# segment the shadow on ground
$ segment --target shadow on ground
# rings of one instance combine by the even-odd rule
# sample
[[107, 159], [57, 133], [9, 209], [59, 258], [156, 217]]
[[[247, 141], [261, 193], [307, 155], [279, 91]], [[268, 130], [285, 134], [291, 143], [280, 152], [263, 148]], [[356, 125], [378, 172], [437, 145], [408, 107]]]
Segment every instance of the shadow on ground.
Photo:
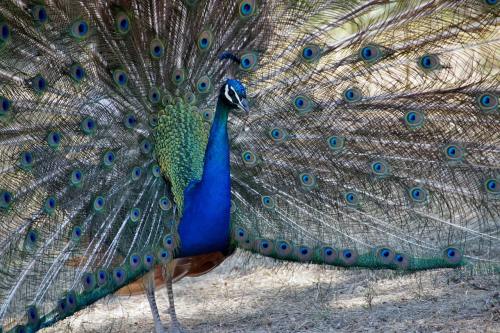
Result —
[[[296, 264], [278, 265], [270, 259], [237, 254], [211, 273], [201, 277], [184, 279], [175, 285], [176, 306], [179, 319], [187, 332], [450, 332], [500, 332], [500, 282], [498, 277], [471, 277], [460, 271], [440, 270], [408, 275], [402, 275], [384, 271], [340, 270], [311, 265], [305, 266]], [[42, 333], [69, 332], [152, 332], [153, 326], [148, 303], [145, 296], [111, 297], [103, 300], [48, 329]], [[166, 291], [158, 290], [157, 300], [164, 323], [168, 325]]]

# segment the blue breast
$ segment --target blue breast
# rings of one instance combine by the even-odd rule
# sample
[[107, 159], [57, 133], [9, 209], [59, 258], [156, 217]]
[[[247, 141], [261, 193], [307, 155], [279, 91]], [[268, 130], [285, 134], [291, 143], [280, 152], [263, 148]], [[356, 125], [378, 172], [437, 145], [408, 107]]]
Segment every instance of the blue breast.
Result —
[[176, 257], [183, 257], [225, 250], [229, 247], [230, 231], [230, 214], [231, 190], [230, 177], [229, 146], [227, 128], [227, 111], [218, 105], [210, 134], [205, 157], [204, 170], [202, 180], [186, 189], [184, 201], [184, 210], [178, 230], [181, 241], [180, 250]]

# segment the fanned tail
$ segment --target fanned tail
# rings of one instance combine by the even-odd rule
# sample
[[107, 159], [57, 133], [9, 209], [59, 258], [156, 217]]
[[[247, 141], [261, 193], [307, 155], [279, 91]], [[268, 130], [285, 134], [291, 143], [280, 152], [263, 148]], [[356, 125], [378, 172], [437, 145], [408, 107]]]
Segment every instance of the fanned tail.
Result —
[[232, 169], [233, 195], [233, 239], [237, 246], [280, 259], [314, 262], [345, 266], [415, 270], [464, 265], [468, 262], [498, 268], [500, 264], [500, 165], [499, 70], [498, 5], [485, 1], [362, 1], [313, 3], [297, 1], [292, 3], [282, 22], [290, 31], [286, 38], [278, 34], [271, 40], [269, 49], [262, 54], [246, 82], [252, 103], [252, 111], [245, 122], [238, 122], [233, 142]]
[[[0, 4], [0, 273], [0, 330], [37, 330], [63, 318], [130, 283], [158, 264], [166, 264], [177, 252], [172, 243], [182, 206], [182, 192], [179, 188], [200, 177], [191, 164], [203, 160], [202, 143], [196, 142], [200, 150], [185, 152], [188, 158], [168, 160], [175, 165], [165, 175], [156, 158], [154, 134], [159, 122], [160, 110], [176, 108], [189, 112], [199, 112], [209, 128], [216, 100], [215, 92], [225, 77], [231, 77], [235, 67], [231, 62], [219, 60], [220, 54], [228, 50], [253, 49], [265, 50], [273, 23], [269, 20], [277, 5], [263, 2], [258, 15], [238, 2], [201, 1], [44, 1], [7, 1]], [[167, 133], [188, 124], [171, 123]], [[171, 147], [173, 143], [167, 140], [158, 143]], [[203, 132], [195, 137], [202, 142]]]
[[[110, 293], [147, 270], [157, 258], [156, 250], [169, 229], [166, 223], [171, 213], [171, 201], [169, 191], [153, 156], [153, 144], [149, 119], [158, 104], [154, 96], [149, 96], [144, 91], [151, 88], [147, 84], [160, 78], [138, 77], [133, 55], [120, 52], [119, 44], [127, 44], [126, 37], [119, 38], [114, 25], [108, 26], [98, 20], [116, 10], [74, 1], [54, 2], [46, 5], [3, 1], [1, 8], [3, 39], [0, 52], [0, 65], [2, 110], [0, 114], [0, 215], [0, 270], [2, 274], [0, 285], [0, 320], [6, 329], [26, 320], [27, 326], [35, 330], [65, 316]], [[151, 60], [144, 60], [143, 65], [153, 66]]]
[[[188, 166], [202, 159], [200, 147], [166, 163], [174, 168], [161, 167], [155, 158], [156, 134], [161, 109], [197, 112], [210, 124], [221, 80], [235, 76], [246, 85], [252, 109], [248, 117], [230, 116], [233, 237], [235, 245], [275, 258], [347, 266], [415, 270], [483, 263], [497, 268], [500, 264], [499, 135], [498, 6], [495, 1], [263, 1], [32, 1], [3, 0], [0, 6], [0, 299], [0, 320], [4, 330], [24, 328], [35, 331], [63, 318], [130, 283], [149, 270], [172, 259], [176, 249], [171, 243], [178, 220], [174, 207], [182, 207], [182, 188], [201, 177]], [[165, 131], [185, 125], [172, 122]]]

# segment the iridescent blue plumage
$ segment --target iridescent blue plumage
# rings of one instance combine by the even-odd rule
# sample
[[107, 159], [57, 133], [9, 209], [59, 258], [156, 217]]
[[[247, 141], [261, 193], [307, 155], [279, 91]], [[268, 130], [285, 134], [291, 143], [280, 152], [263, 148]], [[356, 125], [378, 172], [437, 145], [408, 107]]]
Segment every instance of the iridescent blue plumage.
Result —
[[155, 281], [166, 281], [173, 329], [178, 327], [173, 305], [172, 281], [183, 276], [199, 275], [219, 265], [236, 247], [280, 260], [352, 267], [414, 271], [437, 268], [468, 267], [474, 274], [500, 271], [499, 108], [498, 59], [498, 1], [485, 0], [459, 1], [333, 1], [207, 0], [55, 1], [3, 0], [0, 7], [0, 330], [36, 331], [66, 317], [115, 292], [146, 292], [158, 332], [163, 332], [155, 299]]
[[[237, 108], [247, 108], [245, 87], [238, 80], [228, 79], [220, 90], [214, 118], [211, 127], [205, 155], [205, 161], [203, 169], [203, 177], [201, 181], [190, 184], [185, 191], [185, 206], [178, 230], [180, 241], [179, 256], [184, 257], [214, 252], [225, 252], [229, 249], [230, 233], [231, 180], [230, 182], [229, 142], [227, 124], [228, 115], [231, 110]], [[231, 90], [238, 95], [230, 94]]]

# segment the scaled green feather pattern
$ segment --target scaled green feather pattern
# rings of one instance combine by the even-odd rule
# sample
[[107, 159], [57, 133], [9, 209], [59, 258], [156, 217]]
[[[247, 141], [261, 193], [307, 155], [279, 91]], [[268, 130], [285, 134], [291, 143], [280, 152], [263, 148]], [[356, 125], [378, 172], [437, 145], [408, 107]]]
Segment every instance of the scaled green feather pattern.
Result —
[[175, 101], [175, 105], [170, 105], [160, 112], [158, 125], [155, 130], [156, 150], [156, 155], [163, 175], [170, 180], [172, 186], [171, 190], [179, 210], [179, 214], [182, 215], [184, 202], [184, 191], [190, 184], [194, 184], [202, 179], [203, 171], [203, 167], [205, 151], [208, 140], [208, 128], [197, 108], [187, 104], [179, 98]]

